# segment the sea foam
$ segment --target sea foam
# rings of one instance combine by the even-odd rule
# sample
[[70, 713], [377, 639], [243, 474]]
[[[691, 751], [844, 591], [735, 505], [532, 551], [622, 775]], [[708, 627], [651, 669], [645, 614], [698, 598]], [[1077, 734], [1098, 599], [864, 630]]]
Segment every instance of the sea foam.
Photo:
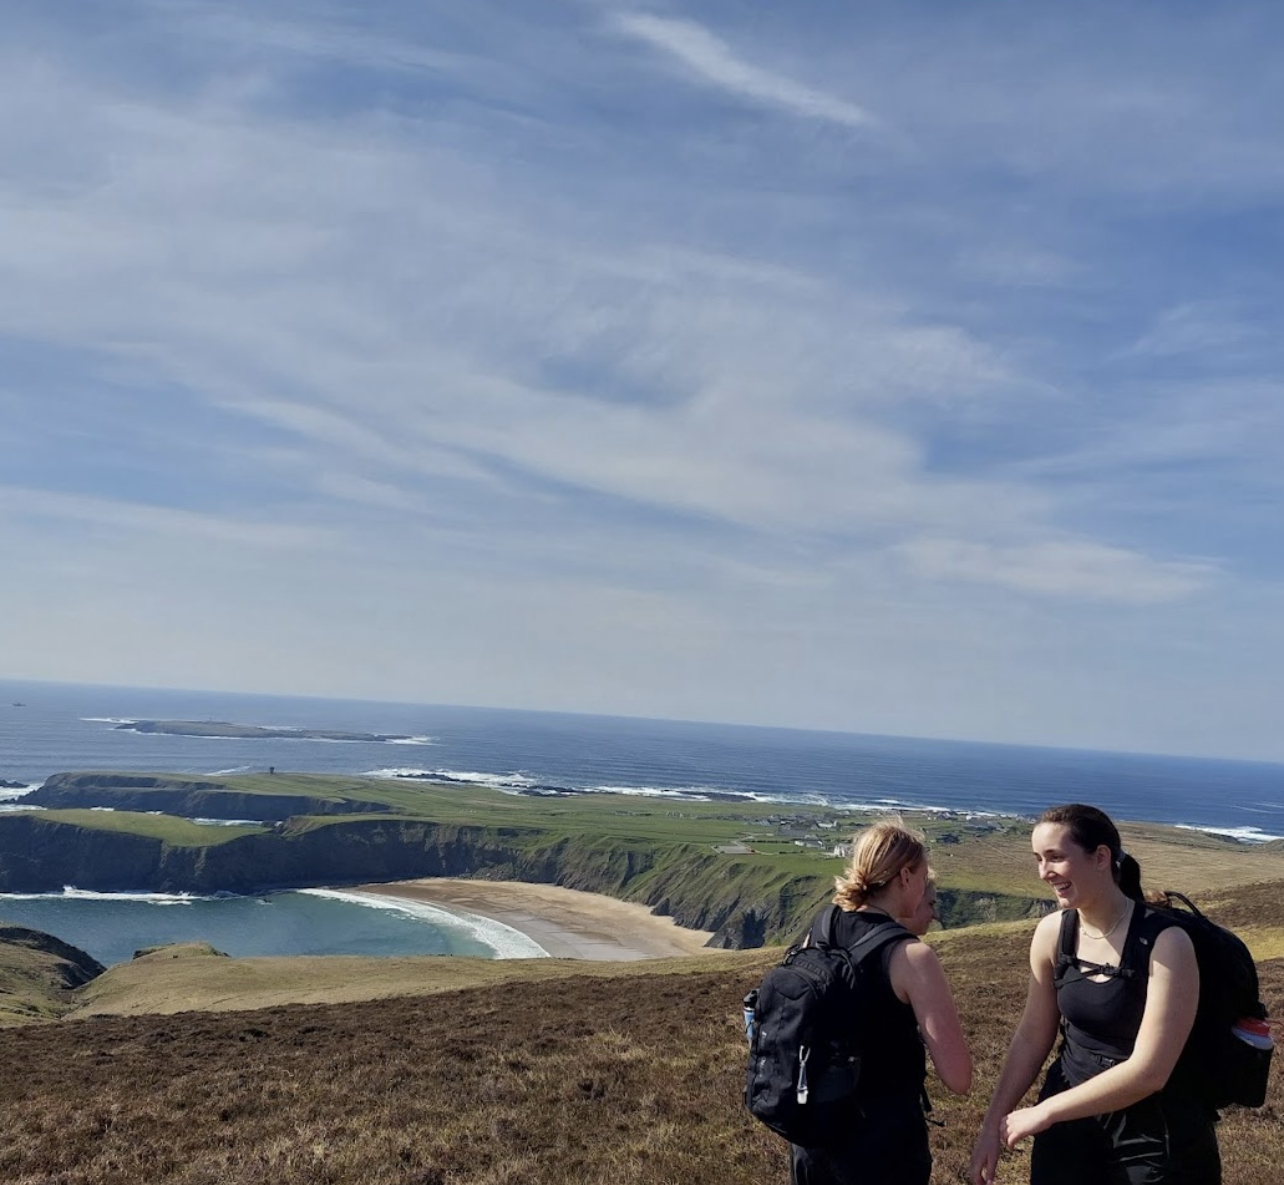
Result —
[[1241, 827], [1223, 828], [1180, 823], [1175, 825], [1179, 829], [1189, 830], [1228, 837], [1246, 843], [1265, 843], [1280, 839], [1284, 839], [1284, 835], [1268, 833], [1257, 827]]
[[113, 902], [132, 901], [161, 906], [189, 905], [199, 900], [209, 900], [215, 898], [187, 893], [161, 893], [142, 891], [105, 891], [83, 890], [67, 884], [60, 892], [12, 893], [0, 893], [0, 900], [68, 900]]
[[546, 950], [524, 933], [501, 922], [462, 910], [448, 909], [426, 903], [359, 892], [305, 888], [296, 891], [304, 894], [328, 898], [366, 907], [398, 912], [439, 927], [460, 931], [494, 951], [496, 959], [534, 958], [550, 957]]

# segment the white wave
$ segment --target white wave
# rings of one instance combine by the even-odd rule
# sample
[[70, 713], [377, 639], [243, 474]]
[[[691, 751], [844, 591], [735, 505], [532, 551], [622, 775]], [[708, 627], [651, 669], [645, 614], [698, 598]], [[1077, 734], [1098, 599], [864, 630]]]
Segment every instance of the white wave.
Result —
[[493, 774], [474, 771], [463, 771], [448, 769], [426, 769], [418, 767], [385, 767], [369, 771], [360, 776], [387, 778], [396, 778], [429, 781], [435, 778], [450, 782], [501, 789], [521, 788], [538, 784], [535, 780], [520, 774]]
[[424, 736], [414, 736], [410, 737], [398, 737], [391, 739], [388, 743], [398, 745], [411, 745], [434, 746], [439, 743], [435, 738]]
[[1248, 843], [1264, 843], [1279, 839], [1284, 839], [1284, 835], [1268, 833], [1256, 827], [1220, 828], [1216, 827], [1186, 824], [1176, 824], [1177, 828], [1224, 836]]
[[342, 901], [366, 907], [402, 913], [437, 926], [460, 931], [493, 950], [497, 959], [550, 957], [548, 952], [526, 934], [501, 922], [465, 911], [375, 894], [325, 889], [299, 889], [300, 893]]
[[249, 765], [243, 765], [241, 766], [212, 771], [204, 776], [210, 777], [227, 776], [248, 772], [255, 768]]
[[[94, 806], [87, 808], [91, 811], [111, 813], [115, 813], [116, 808], [104, 806]], [[148, 812], [151, 813], [161, 813], [159, 812]]]
[[79, 718], [84, 722], [95, 722], [116, 725], [130, 724], [130, 725], [138, 723], [137, 719], [131, 718], [91, 717]]
[[16, 788], [4, 788], [0, 789], [0, 801], [10, 801], [18, 799], [26, 795], [39, 788], [41, 783], [35, 783]]
[[24, 804], [20, 802], [0, 802], [0, 812], [42, 811], [48, 809], [34, 804]]
[[710, 801], [710, 793], [726, 793], [707, 786], [668, 787], [647, 785], [630, 786], [626, 785], [608, 785], [590, 787], [588, 792], [648, 797], [679, 797], [694, 801]]
[[855, 813], [885, 813], [898, 811], [966, 818], [1023, 818], [1018, 812], [1001, 812], [915, 803], [892, 797], [882, 797], [863, 802], [837, 801], [820, 793], [797, 792], [770, 793], [703, 784], [677, 786], [608, 784], [577, 786], [561, 783], [555, 778], [538, 778], [523, 774], [502, 774], [442, 768], [430, 769], [419, 767], [381, 767], [360, 776], [429, 781], [438, 778], [444, 782], [488, 788], [511, 794], [538, 792], [546, 786], [549, 793], [595, 793], [689, 801], [715, 801], [721, 797], [731, 797], [749, 803], [778, 806], [815, 806]]
[[199, 818], [192, 818], [187, 820], [197, 825], [218, 826], [265, 826], [264, 821], [258, 820]]
[[160, 906], [189, 905], [199, 900], [210, 900], [214, 898], [185, 893], [172, 894], [141, 891], [121, 891], [113, 892], [84, 890], [68, 885], [59, 892], [27, 893], [0, 893], [0, 900], [94, 900], [114, 902], [133, 901]]

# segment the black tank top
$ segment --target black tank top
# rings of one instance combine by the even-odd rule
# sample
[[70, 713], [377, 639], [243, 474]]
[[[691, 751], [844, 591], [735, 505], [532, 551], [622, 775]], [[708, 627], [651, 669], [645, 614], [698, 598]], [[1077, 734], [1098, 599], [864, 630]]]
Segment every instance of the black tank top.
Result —
[[[1080, 1083], [1132, 1055], [1146, 1004], [1151, 950], [1156, 936], [1167, 925], [1155, 912], [1139, 905], [1133, 910], [1118, 966], [1100, 966], [1076, 958], [1079, 919], [1077, 910], [1066, 910], [1062, 917], [1054, 984], [1063, 1024], [1062, 1064], [1072, 1085]], [[1109, 977], [1099, 981], [1090, 977], [1104, 973]]]
[[[877, 990], [872, 1001], [879, 1013], [876, 1023], [862, 1025], [864, 1053], [861, 1081], [880, 1095], [903, 1095], [921, 1098], [926, 1075], [926, 1055], [912, 1007], [896, 998], [888, 973], [889, 961], [899, 942], [891, 941], [870, 958], [876, 962]], [[836, 944], [850, 948], [874, 927], [899, 924], [889, 916], [875, 912], [840, 911], [836, 921], [834, 937]], [[813, 924], [813, 938], [819, 937], [818, 924]], [[909, 934], [901, 941], [918, 941]]]

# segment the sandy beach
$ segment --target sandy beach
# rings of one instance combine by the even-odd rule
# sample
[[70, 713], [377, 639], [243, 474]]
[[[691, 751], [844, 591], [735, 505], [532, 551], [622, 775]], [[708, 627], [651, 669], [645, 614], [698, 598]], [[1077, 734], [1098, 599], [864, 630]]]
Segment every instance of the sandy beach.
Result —
[[472, 913], [503, 923], [529, 936], [553, 957], [606, 961], [620, 961], [668, 957], [694, 953], [703, 950], [712, 933], [681, 928], [670, 919], [653, 915], [646, 906], [623, 902], [606, 896], [548, 885], [509, 881], [428, 878], [416, 880], [360, 886], [359, 891], [430, 903], [449, 909]]

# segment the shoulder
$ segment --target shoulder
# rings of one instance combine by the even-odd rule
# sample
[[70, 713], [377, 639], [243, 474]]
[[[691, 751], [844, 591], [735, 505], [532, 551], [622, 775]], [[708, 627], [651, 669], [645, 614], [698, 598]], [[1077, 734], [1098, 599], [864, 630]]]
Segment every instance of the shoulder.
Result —
[[1057, 910], [1041, 918], [1032, 937], [1030, 953], [1032, 966], [1037, 963], [1055, 965], [1057, 958], [1062, 928], [1071, 913], [1067, 910]]
[[910, 933], [904, 936], [899, 935], [889, 938], [889, 942], [892, 944], [890, 958], [902, 960], [911, 968], [919, 968], [932, 964], [940, 964], [934, 949]]
[[1197, 966], [1194, 943], [1190, 935], [1180, 923], [1171, 919], [1161, 918], [1156, 923], [1146, 919], [1150, 927], [1151, 962], [1158, 962], [1181, 969]]

